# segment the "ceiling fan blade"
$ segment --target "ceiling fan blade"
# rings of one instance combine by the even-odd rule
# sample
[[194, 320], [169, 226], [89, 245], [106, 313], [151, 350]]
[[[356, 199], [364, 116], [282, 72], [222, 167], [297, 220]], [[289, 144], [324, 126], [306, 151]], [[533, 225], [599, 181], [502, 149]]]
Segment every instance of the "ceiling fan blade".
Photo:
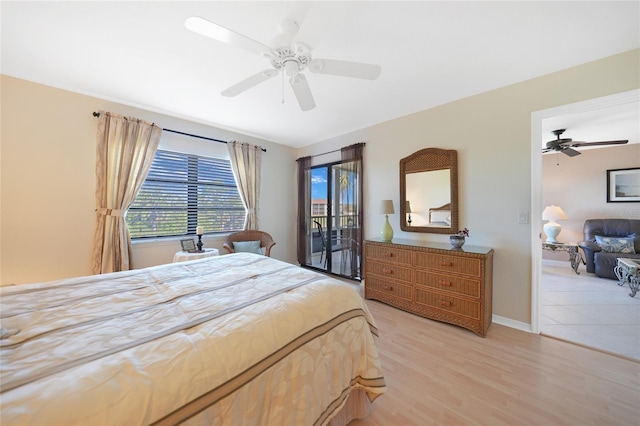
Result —
[[289, 19], [285, 19], [280, 25], [280, 34], [270, 41], [270, 45], [275, 47], [273, 49], [280, 49], [289, 48], [292, 44], [295, 37], [299, 29], [299, 25], [296, 21]]
[[568, 156], [573, 157], [581, 154], [581, 152], [572, 149], [567, 147], [567, 148], [562, 149], [562, 151], [561, 152]]
[[569, 146], [573, 147], [590, 146], [612, 145], [621, 144], [627, 144], [629, 140], [611, 140], [613, 141], [608, 141], [588, 142], [576, 141], [572, 142]]
[[363, 79], [374, 80], [381, 74], [381, 67], [378, 65], [347, 61], [326, 59], [316, 59], [309, 62], [308, 69], [314, 73], [325, 74], [349, 77]]
[[313, 109], [316, 105], [312, 94], [306, 78], [302, 73], [290, 78], [290, 83], [299, 104], [302, 111], [307, 111]]
[[259, 55], [265, 51], [270, 51], [271, 48], [257, 41], [219, 25], [199, 17], [194, 16], [186, 19], [184, 24], [186, 28], [194, 32], [221, 42], [237, 47], [243, 48]]
[[221, 95], [228, 97], [233, 97], [253, 87], [278, 75], [279, 71], [272, 69], [267, 69], [245, 79], [223, 91]]

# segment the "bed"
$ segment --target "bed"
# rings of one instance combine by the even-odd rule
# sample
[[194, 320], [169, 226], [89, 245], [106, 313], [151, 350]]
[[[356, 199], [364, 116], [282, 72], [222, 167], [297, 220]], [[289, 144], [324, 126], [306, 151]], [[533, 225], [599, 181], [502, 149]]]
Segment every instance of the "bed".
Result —
[[428, 226], [449, 227], [451, 226], [451, 205], [452, 204], [448, 203], [439, 207], [429, 209], [429, 222]]
[[1, 288], [1, 419], [2, 426], [19, 424], [94, 425], [200, 424], [213, 425], [306, 425], [344, 424], [366, 414], [366, 406], [386, 390], [374, 338], [377, 333], [375, 322], [357, 291], [350, 285], [303, 268], [255, 254], [239, 253], [137, 270]]

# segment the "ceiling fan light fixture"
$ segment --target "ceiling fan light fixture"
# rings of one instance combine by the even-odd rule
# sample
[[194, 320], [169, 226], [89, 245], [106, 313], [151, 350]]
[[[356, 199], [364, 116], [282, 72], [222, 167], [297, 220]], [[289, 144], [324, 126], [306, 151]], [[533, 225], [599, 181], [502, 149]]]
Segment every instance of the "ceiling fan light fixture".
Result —
[[297, 62], [293, 60], [289, 60], [284, 63], [283, 69], [286, 75], [291, 78], [295, 78], [298, 74], [301, 71], [300, 66]]

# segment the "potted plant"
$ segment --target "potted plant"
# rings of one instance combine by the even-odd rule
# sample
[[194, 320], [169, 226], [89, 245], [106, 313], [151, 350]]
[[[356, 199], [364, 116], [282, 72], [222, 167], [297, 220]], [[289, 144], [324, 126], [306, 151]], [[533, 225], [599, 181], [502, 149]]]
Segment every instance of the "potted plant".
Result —
[[469, 232], [468, 228], [465, 227], [464, 229], [458, 231], [458, 233], [450, 236], [449, 238], [450, 240], [450, 244], [455, 248], [460, 248], [464, 245], [466, 236], [467, 237], [469, 237]]

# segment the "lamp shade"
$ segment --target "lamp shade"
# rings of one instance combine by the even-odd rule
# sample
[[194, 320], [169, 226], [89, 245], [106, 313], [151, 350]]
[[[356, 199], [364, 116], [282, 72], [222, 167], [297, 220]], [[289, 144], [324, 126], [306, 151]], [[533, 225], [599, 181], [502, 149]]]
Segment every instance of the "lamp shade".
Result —
[[555, 221], [558, 220], [566, 220], [568, 219], [564, 211], [558, 206], [552, 205], [545, 207], [542, 214], [542, 219], [545, 220]]
[[384, 214], [394, 214], [395, 212], [393, 202], [392, 200], [382, 200], [381, 205], [381, 213]]
[[406, 213], [410, 213], [412, 212], [411, 210], [410, 203], [407, 199], [406, 204], [406, 209], [405, 207]]

